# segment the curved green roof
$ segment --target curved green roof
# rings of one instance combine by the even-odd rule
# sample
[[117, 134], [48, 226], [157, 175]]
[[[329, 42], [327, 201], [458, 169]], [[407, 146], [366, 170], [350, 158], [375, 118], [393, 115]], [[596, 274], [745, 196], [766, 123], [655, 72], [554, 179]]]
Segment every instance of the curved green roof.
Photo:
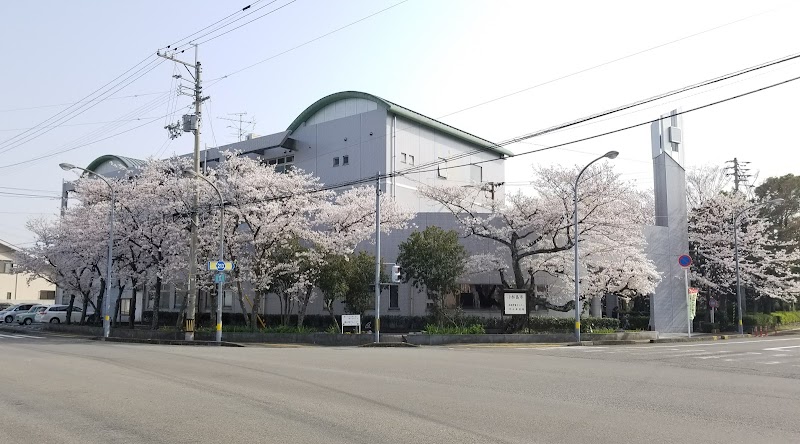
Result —
[[86, 169], [90, 171], [95, 171], [98, 167], [104, 163], [109, 162], [117, 162], [123, 165], [125, 168], [130, 169], [136, 168], [145, 164], [147, 161], [122, 156], [114, 155], [104, 155], [97, 158], [88, 165]]
[[307, 108], [294, 119], [287, 129], [294, 132], [306, 121], [317, 112], [329, 104], [345, 99], [356, 98], [370, 100], [384, 106], [390, 112], [461, 139], [491, 151], [507, 156], [513, 156], [512, 152], [494, 143], [449, 125], [398, 105], [392, 102], [371, 94], [355, 91], [345, 91], [329, 95], [320, 99]]

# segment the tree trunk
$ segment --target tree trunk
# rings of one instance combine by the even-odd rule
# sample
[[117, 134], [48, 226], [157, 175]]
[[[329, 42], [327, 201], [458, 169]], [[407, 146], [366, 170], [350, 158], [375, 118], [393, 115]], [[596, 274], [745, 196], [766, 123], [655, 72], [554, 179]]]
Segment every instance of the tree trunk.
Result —
[[261, 302], [262, 296], [260, 292], [256, 292], [254, 296], [253, 304], [251, 314], [251, 325], [250, 323], [251, 330], [257, 329], [258, 323], [258, 312]]
[[71, 316], [73, 311], [75, 298], [75, 294], [74, 293], [70, 295], [70, 300], [68, 304], [66, 316], [66, 324], [71, 324]]
[[334, 313], [333, 306], [333, 302], [335, 301], [329, 301], [329, 303], [325, 303], [325, 307], [332, 319], [333, 323], [338, 331], [341, 331], [341, 328], [336, 317]]
[[183, 298], [181, 302], [181, 307], [179, 312], [178, 313], [176, 324], [176, 328], [181, 328], [185, 315], [188, 303], [188, 292]]
[[83, 295], [82, 308], [81, 318], [79, 322], [79, 325], [85, 325], [86, 320], [86, 316], [89, 303], [89, 296], [87, 295]]
[[298, 309], [298, 322], [297, 324], [298, 328], [302, 328], [307, 309], [313, 290], [313, 285], [306, 288], [303, 300], [301, 302]]
[[102, 309], [105, 296], [106, 283], [104, 279], [101, 279], [101, 284], [99, 293], [97, 299], [97, 304], [94, 308], [95, 314], [95, 324], [102, 325], [102, 321], [104, 313], [102, 313]]
[[158, 275], [156, 279], [155, 289], [155, 293], [153, 303], [153, 307], [151, 329], [155, 331], [158, 327], [159, 319], [159, 312], [161, 295], [162, 285], [162, 278]]
[[241, 286], [241, 282], [237, 280], [236, 282], [237, 290], [237, 294], [240, 306], [241, 311], [245, 324], [248, 328], [250, 325], [250, 318], [248, 315], [248, 311], [246, 308], [244, 300], [242, 288]]
[[128, 328], [130, 329], [134, 329], [135, 321], [135, 317], [137, 305], [137, 299], [136, 282], [132, 282], [132, 287], [134, 288], [133, 295], [130, 305], [129, 311]]

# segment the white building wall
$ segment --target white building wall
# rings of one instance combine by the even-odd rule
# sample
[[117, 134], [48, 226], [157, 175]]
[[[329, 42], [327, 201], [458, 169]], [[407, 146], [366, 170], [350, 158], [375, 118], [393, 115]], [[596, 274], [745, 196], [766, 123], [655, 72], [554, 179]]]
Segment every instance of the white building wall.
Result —
[[[50, 299], [40, 299], [44, 297], [54, 296], [55, 292], [55, 286], [49, 282], [43, 279], [35, 279], [28, 283], [29, 274], [14, 273], [13, 269], [9, 270], [5, 265], [9, 263], [13, 264], [15, 261], [16, 250], [0, 244], [0, 303], [9, 303], [34, 302], [46, 305], [54, 303], [54, 298]], [[5, 273], [10, 270], [12, 273]]]

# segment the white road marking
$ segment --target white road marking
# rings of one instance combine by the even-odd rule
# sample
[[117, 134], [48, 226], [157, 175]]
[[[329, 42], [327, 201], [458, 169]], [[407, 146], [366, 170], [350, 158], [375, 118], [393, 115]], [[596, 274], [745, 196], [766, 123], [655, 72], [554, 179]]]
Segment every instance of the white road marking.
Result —
[[29, 338], [38, 339], [42, 339], [43, 337], [32, 336], [24, 335], [12, 335], [0, 334], [0, 337], [3, 337], [13, 339]]
[[768, 365], [772, 365], [779, 364], [783, 363], [780, 361], [771, 361], [767, 362], [759, 362], [756, 364]]
[[[762, 353], [760, 352], [745, 352], [741, 353], [730, 353], [722, 355], [710, 356], [696, 356], [695, 359], [714, 359], [727, 358], [733, 356], [759, 355]], [[731, 359], [724, 359], [728, 362], [734, 361]]]
[[795, 345], [797, 346], [790, 346], [776, 347], [763, 349], [766, 351], [789, 351], [786, 349], [799, 348], [800, 348], [800, 345]]

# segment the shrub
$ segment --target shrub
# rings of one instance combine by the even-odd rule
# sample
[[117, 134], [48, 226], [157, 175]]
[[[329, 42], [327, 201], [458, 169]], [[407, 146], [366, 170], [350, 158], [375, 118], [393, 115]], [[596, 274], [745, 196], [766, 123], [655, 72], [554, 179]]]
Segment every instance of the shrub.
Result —
[[774, 319], [774, 323], [778, 325], [783, 325], [796, 323], [800, 323], [800, 311], [786, 311], [782, 312], [776, 312], [770, 313]]
[[425, 329], [426, 334], [485, 334], [485, 330], [483, 325], [478, 324], [474, 324], [467, 326], [460, 327], [462, 326], [439, 327], [435, 324], [428, 324]]
[[765, 327], [773, 325], [774, 321], [772, 315], [763, 313], [753, 313], [749, 314], [743, 315], [742, 320], [744, 326], [751, 327], [759, 326], [760, 327]]

